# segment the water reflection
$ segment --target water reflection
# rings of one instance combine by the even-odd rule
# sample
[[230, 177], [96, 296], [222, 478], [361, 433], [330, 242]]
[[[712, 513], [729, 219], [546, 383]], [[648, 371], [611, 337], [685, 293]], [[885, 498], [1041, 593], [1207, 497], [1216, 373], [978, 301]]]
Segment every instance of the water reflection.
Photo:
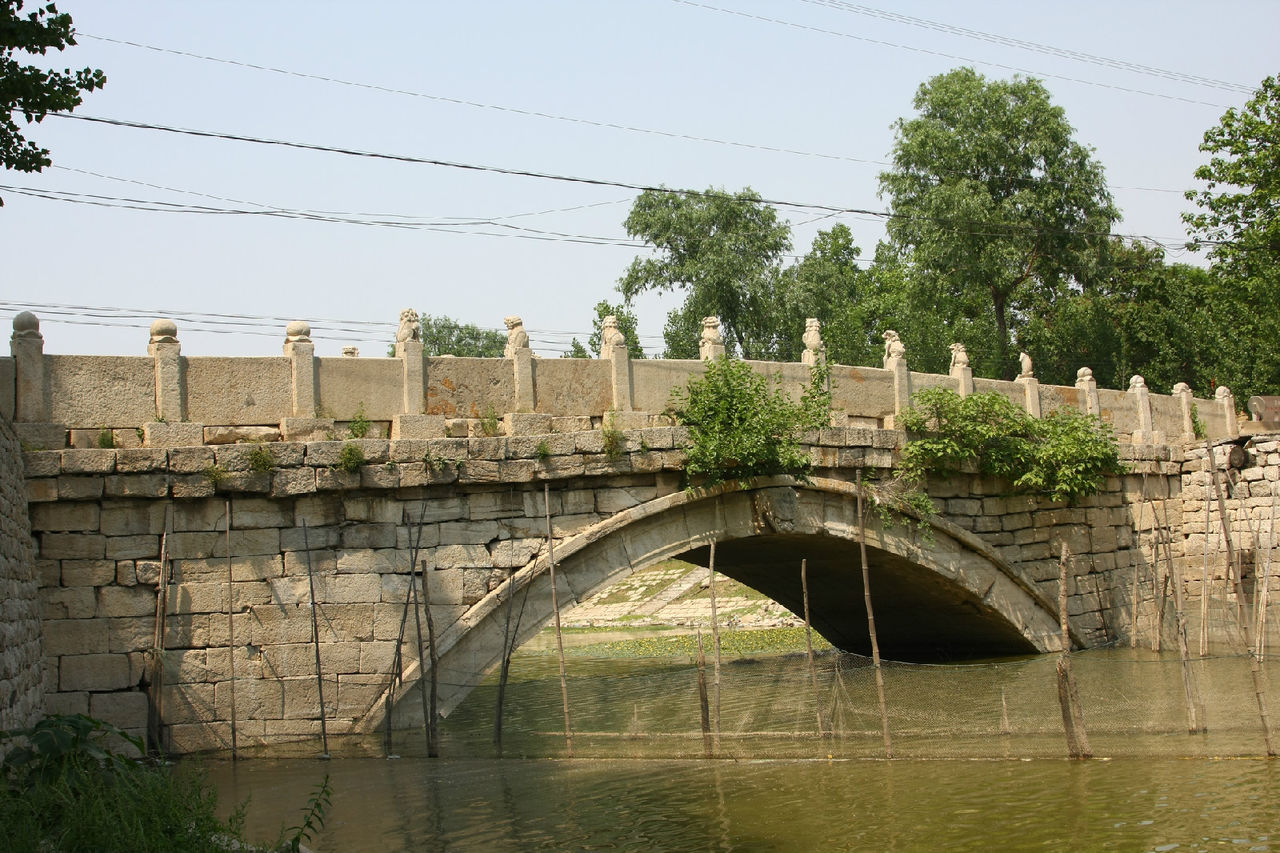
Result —
[[[312, 788], [329, 771], [335, 793], [327, 825], [314, 847], [320, 851], [708, 850], [713, 851], [889, 850], [1209, 850], [1228, 845], [1241, 850], [1271, 850], [1280, 818], [1280, 764], [1258, 758], [1262, 740], [1243, 661], [1196, 662], [1210, 730], [1206, 735], [1187, 735], [1178, 661], [1123, 650], [1085, 655], [1076, 663], [1092, 742], [1102, 761], [1067, 761], [1050, 659], [966, 668], [891, 668], [886, 674], [897, 760], [877, 760], [881, 732], [870, 675], [847, 659], [824, 658], [824, 699], [838, 724], [836, 737], [819, 738], [804, 658], [767, 659], [725, 666], [724, 751], [720, 760], [702, 760], [695, 681], [688, 665], [666, 661], [571, 661], [576, 760], [564, 760], [557, 669], [526, 661], [508, 690], [507, 759], [492, 758], [493, 695], [481, 689], [443, 725], [442, 760], [423, 759], [421, 732], [398, 733], [396, 747], [405, 758], [351, 757], [330, 761], [265, 759], [209, 765], [226, 807], [249, 797], [249, 837], [269, 840], [298, 814]], [[381, 739], [346, 748], [380, 755]]]

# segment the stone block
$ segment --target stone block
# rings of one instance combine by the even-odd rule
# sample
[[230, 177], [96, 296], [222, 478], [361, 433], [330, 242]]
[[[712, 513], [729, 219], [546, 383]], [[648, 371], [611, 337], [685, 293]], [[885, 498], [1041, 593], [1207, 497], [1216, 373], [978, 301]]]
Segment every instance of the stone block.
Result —
[[59, 658], [59, 691], [103, 691], [122, 690], [131, 686], [129, 657], [125, 654], [106, 654], [69, 655]]
[[100, 513], [98, 503], [61, 503], [31, 507], [29, 514], [32, 531], [66, 532], [77, 531], [97, 531], [100, 523]]
[[42, 629], [44, 641], [44, 654], [50, 656], [77, 655], [104, 653], [109, 651], [108, 637], [101, 624], [92, 619], [47, 619], [42, 621]]
[[292, 527], [294, 523], [292, 509], [287, 503], [256, 497], [236, 497], [231, 500], [231, 514], [233, 530]]
[[63, 474], [105, 474], [114, 472], [116, 465], [116, 451], [112, 449], [71, 449], [62, 451], [61, 470]]
[[340, 496], [332, 495], [309, 495], [295, 499], [293, 505], [294, 523], [298, 525], [305, 523], [313, 528], [336, 524], [344, 520], [343, 509], [343, 500]]
[[503, 531], [498, 522], [490, 519], [480, 521], [466, 521], [446, 522], [439, 524], [439, 544], [443, 545], [468, 544], [483, 544], [500, 537]]
[[152, 422], [143, 425], [145, 447], [173, 448], [202, 446], [204, 439], [204, 424], [186, 423], [171, 423]]
[[367, 524], [356, 524], [342, 528], [341, 533], [341, 543], [343, 548], [394, 548], [397, 542], [396, 533], [396, 525], [387, 523], [369, 523]]
[[372, 573], [362, 574], [342, 574], [317, 577], [317, 596], [323, 603], [342, 604], [378, 603], [381, 599], [382, 587], [381, 575]]
[[358, 489], [360, 485], [360, 472], [347, 472], [335, 469], [323, 468], [317, 468], [315, 471], [317, 491], [341, 491]]
[[59, 424], [28, 422], [20, 422], [11, 424], [24, 450], [39, 451], [57, 451], [67, 446], [67, 429], [65, 425]]
[[195, 474], [193, 475], [172, 475], [170, 485], [172, 497], [181, 500], [189, 500], [212, 496], [217, 492], [213, 481], [203, 474]]
[[[240, 719], [259, 720], [280, 720], [283, 714], [284, 686], [279, 680], [254, 678], [237, 678], [234, 693], [237, 715]], [[232, 686], [230, 681], [221, 681], [215, 684], [215, 708], [219, 717], [225, 719], [230, 716], [231, 706]]]
[[24, 476], [28, 478], [47, 477], [55, 477], [61, 473], [61, 450], [43, 450], [41, 451], [26, 451], [22, 453]]
[[100, 534], [82, 533], [41, 533], [38, 538], [40, 543], [39, 556], [46, 559], [103, 559], [105, 555], [106, 537]]
[[394, 441], [404, 439], [426, 439], [444, 437], [445, 433], [445, 419], [439, 415], [407, 414], [399, 414], [392, 417], [390, 437]]
[[552, 430], [552, 416], [547, 414], [527, 413], [506, 413], [503, 419], [506, 435], [511, 436], [521, 436], [549, 434]]
[[286, 552], [283, 556], [283, 570], [284, 576], [300, 576], [305, 577], [309, 572], [316, 573], [337, 571], [337, 552], [325, 549], [321, 550]]
[[168, 475], [159, 473], [150, 474], [124, 474], [110, 475], [104, 478], [104, 494], [108, 497], [140, 497], [161, 498], [169, 495]]
[[140, 448], [118, 449], [116, 453], [116, 470], [121, 473], [148, 473], [166, 470], [168, 465], [168, 454], [163, 448]]
[[86, 586], [70, 588], [41, 588], [40, 593], [41, 611], [42, 619], [65, 619], [90, 620], [96, 612], [96, 595], [93, 587]]
[[74, 476], [62, 475], [57, 478], [58, 499], [70, 501], [77, 500], [96, 500], [102, 496], [104, 489], [104, 482], [102, 478], [95, 476]]
[[138, 617], [154, 615], [156, 608], [156, 599], [155, 592], [146, 588], [134, 587], [104, 586], [98, 589], [98, 603], [96, 613], [97, 618]]
[[213, 448], [200, 446], [198, 447], [186, 447], [170, 449], [168, 453], [170, 471], [175, 474], [200, 474], [215, 463], [215, 454]]
[[100, 511], [100, 528], [102, 533], [111, 536], [123, 536], [145, 534], [161, 534], [164, 530], [166, 509], [164, 504], [159, 503], [132, 501], [120, 501], [104, 503]]
[[334, 526], [314, 527], [307, 525], [281, 529], [281, 550], [287, 552], [323, 549], [336, 547], [340, 540], [340, 529]]
[[399, 466], [389, 462], [362, 466], [360, 470], [360, 478], [361, 488], [368, 489], [394, 489], [400, 486]]
[[47, 692], [45, 696], [45, 713], [50, 714], [70, 715], [77, 714], [89, 714], [89, 693], [81, 691], [74, 692]]
[[204, 445], [224, 445], [246, 443], [278, 442], [281, 438], [281, 432], [278, 427], [262, 426], [217, 426], [204, 428]]
[[136, 564], [136, 560], [117, 560], [115, 580], [116, 584], [123, 586], [137, 586]]
[[469, 424], [468, 419], [460, 418], [446, 418], [444, 424], [444, 429], [446, 437], [461, 438], [465, 438], [469, 433]]
[[[145, 651], [151, 648], [154, 641], [155, 624], [154, 615], [146, 618], [126, 617], [106, 620], [107, 651], [124, 653]], [[151, 593], [154, 606], [154, 593]]]
[[496, 461], [489, 461], [477, 459], [469, 459], [459, 466], [459, 482], [470, 483], [500, 483], [499, 468], [500, 463]]
[[25, 481], [26, 497], [28, 504], [58, 501], [58, 483], [56, 478], [44, 478], [42, 479], [29, 479]]
[[286, 441], [293, 442], [318, 442], [333, 438], [336, 422], [332, 419], [314, 418], [286, 418], [281, 421], [280, 428], [281, 437]]
[[436, 569], [474, 567], [488, 567], [493, 564], [488, 550], [484, 545], [468, 544], [438, 546], [430, 556], [433, 564]]
[[160, 543], [160, 537], [153, 534], [139, 534], [139, 535], [107, 537], [105, 557], [110, 560], [129, 560], [153, 558], [159, 557]]
[[159, 575], [162, 564], [158, 561], [142, 560], [134, 561], [134, 571], [138, 584], [155, 585], [159, 583]]

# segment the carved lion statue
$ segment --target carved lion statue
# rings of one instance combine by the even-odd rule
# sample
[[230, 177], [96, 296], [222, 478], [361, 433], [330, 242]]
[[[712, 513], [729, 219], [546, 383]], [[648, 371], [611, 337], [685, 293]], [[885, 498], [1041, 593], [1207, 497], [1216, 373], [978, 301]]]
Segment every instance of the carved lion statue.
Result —
[[530, 345], [529, 337], [523, 326], [522, 318], [517, 315], [511, 315], [504, 318], [504, 322], [508, 331], [508, 340], [504, 352], [504, 356], [510, 358], [515, 356], [517, 350], [528, 349]]
[[397, 343], [420, 340], [420, 318], [416, 310], [409, 308], [401, 311], [399, 325], [396, 336]]

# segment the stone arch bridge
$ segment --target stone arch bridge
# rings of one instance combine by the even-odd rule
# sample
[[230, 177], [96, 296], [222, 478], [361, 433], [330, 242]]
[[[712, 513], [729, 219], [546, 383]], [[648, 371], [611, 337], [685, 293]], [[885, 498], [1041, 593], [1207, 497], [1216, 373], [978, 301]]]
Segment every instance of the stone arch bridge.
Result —
[[[291, 324], [283, 358], [190, 358], [181, 355], [173, 325], [156, 324], [146, 357], [46, 356], [36, 320], [16, 319], [12, 359], [0, 359], [0, 414], [9, 419], [25, 450], [3, 468], [25, 486], [41, 616], [43, 701], [47, 712], [86, 712], [140, 732], [146, 726], [151, 698], [162, 708], [165, 742], [175, 752], [226, 748], [234, 715], [240, 744], [273, 743], [318, 735], [320, 728], [310, 590], [314, 579], [327, 731], [365, 732], [379, 725], [391, 678], [416, 541], [440, 638], [443, 707], [454, 707], [500, 658], [508, 605], [526, 600], [521, 640], [550, 618], [549, 545], [555, 545], [561, 603], [568, 607], [628, 573], [674, 555], [705, 564], [710, 543], [717, 542], [717, 569], [799, 611], [799, 560], [808, 559], [814, 624], [838, 647], [866, 648], [854, 478], [887, 478], [905, 436], [892, 425], [914, 388], [943, 385], [1005, 394], [1034, 413], [1064, 404], [1100, 413], [1117, 427], [1133, 471], [1078, 507], [1008, 494], [1008, 487], [969, 474], [928, 484], [939, 514], [925, 522], [865, 515], [870, 574], [882, 650], [888, 658], [990, 655], [1057, 651], [1057, 542], [1071, 549], [1069, 609], [1073, 645], [1092, 646], [1158, 630], [1150, 531], [1194, 545], [1181, 494], [1199, 485], [1181, 437], [1191, 429], [1191, 395], [1155, 396], [1137, 381], [1126, 392], [1038, 385], [1030, 375], [1008, 383], [909, 372], [899, 351], [881, 368], [833, 366], [833, 425], [805, 437], [815, 469], [810, 483], [775, 478], [693, 492], [681, 488], [686, 432], [660, 413], [671, 389], [705, 369], [701, 361], [629, 361], [621, 347], [592, 360], [537, 360], [518, 347], [504, 359], [423, 359], [420, 343], [402, 340], [395, 358], [315, 358], [304, 324]], [[1223, 396], [1197, 407], [1211, 432], [1229, 440], [1236, 426]], [[163, 689], [149, 698], [159, 590], [164, 592]], [[1273, 486], [1280, 461], [1265, 443], [1248, 451], [1257, 482]], [[758, 365], [797, 393], [809, 376], [805, 365]]]

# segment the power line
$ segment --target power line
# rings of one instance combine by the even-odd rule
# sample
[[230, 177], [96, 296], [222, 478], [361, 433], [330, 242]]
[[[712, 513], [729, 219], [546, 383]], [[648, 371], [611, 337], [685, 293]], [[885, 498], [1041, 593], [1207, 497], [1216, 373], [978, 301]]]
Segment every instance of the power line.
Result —
[[1143, 90], [1063, 75], [1035, 71], [1021, 67], [985, 60], [980, 60], [930, 49], [922, 48], [854, 34], [712, 5], [691, 0], [670, 0], [677, 4], [830, 36], [858, 41], [884, 47], [909, 51], [965, 63], [988, 66], [1019, 73], [1093, 86], [1131, 94], [1141, 95], [1220, 109], [1225, 109], [1226, 105], [1179, 96]]
[[[893, 162], [872, 158], [810, 151], [780, 146], [772, 146], [650, 128], [509, 106], [492, 104], [339, 78], [186, 51], [132, 41], [82, 33], [76, 34], [90, 39], [214, 63], [379, 92], [523, 116], [674, 139], [821, 159], [892, 168]], [[1183, 194], [1186, 190], [1118, 185], [1110, 188], [1119, 190]]]
[[1177, 82], [1251, 95], [1256, 87], [1146, 65], [996, 34], [838, 0], [797, 0], [799, 2], [848, 12], [967, 38], [1133, 73], [1157, 77]]

